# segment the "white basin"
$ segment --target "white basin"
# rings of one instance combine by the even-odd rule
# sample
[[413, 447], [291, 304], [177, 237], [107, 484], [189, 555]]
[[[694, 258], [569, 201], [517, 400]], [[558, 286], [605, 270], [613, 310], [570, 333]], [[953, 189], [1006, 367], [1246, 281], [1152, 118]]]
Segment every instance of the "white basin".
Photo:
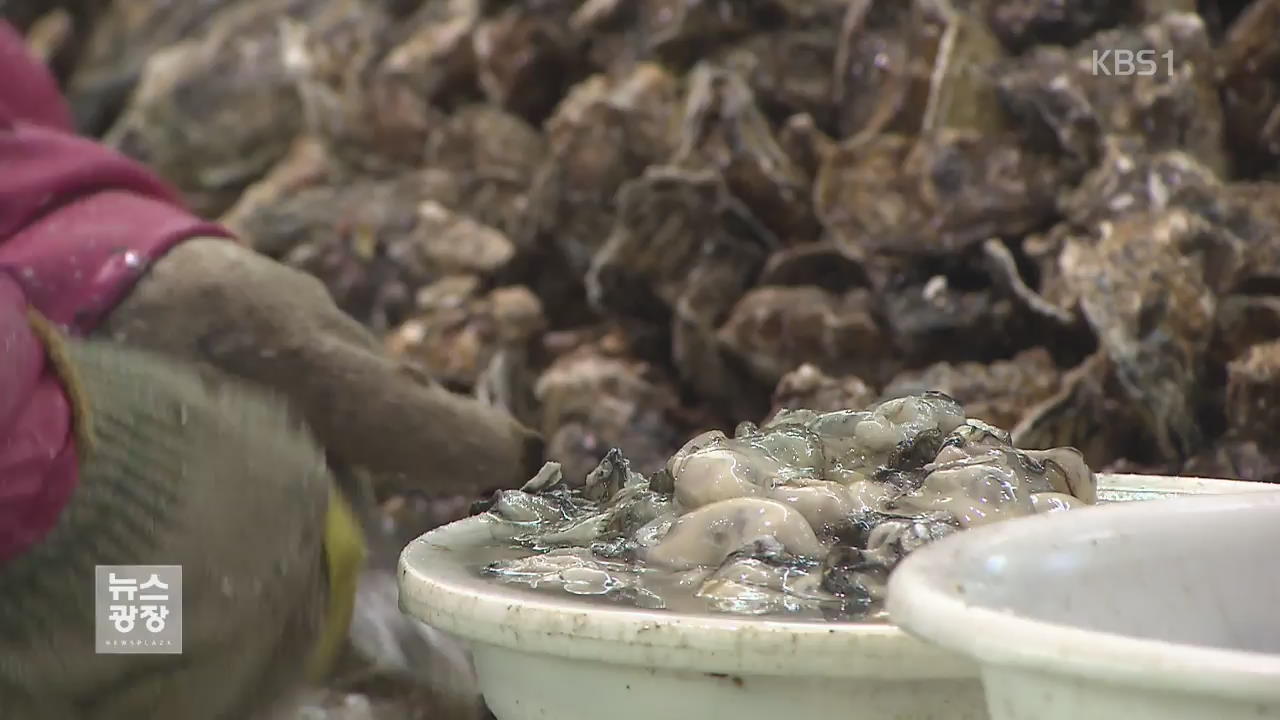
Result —
[[1235, 720], [1280, 717], [1280, 493], [1248, 493], [1120, 505], [1009, 522], [951, 536], [908, 557], [891, 577], [888, 608], [895, 622], [913, 634], [978, 662], [992, 720]]
[[[693, 615], [610, 606], [498, 584], [477, 576], [474, 549], [493, 541], [498, 526], [482, 518], [470, 518], [432, 531], [409, 544], [400, 559], [401, 608], [409, 614], [471, 643], [482, 693], [498, 720], [684, 720], [770, 720], [811, 718], [857, 720], [983, 720], [987, 717], [977, 665], [970, 658], [926, 644], [890, 625], [746, 619], [727, 615]], [[1132, 500], [1171, 495], [1272, 490], [1274, 486], [1229, 481], [1126, 475], [1099, 475], [1102, 500]]]

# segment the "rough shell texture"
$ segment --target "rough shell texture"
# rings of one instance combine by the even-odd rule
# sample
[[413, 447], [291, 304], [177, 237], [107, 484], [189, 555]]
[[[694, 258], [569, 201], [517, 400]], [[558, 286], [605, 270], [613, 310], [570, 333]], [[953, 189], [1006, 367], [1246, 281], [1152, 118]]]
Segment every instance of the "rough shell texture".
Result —
[[866, 289], [855, 289], [839, 295], [814, 286], [775, 287], [764, 286], [751, 290], [739, 300], [719, 334], [720, 341], [743, 360], [762, 382], [774, 385], [789, 371], [807, 362], [835, 375], [852, 374], [881, 382], [893, 368], [881, 366], [892, 361], [882, 349], [890, 341], [872, 313], [870, 294]]
[[1026, 410], [1052, 397], [1059, 390], [1059, 374], [1051, 354], [1045, 348], [1037, 347], [1021, 352], [1009, 360], [998, 360], [989, 364], [970, 362], [954, 364], [938, 363], [919, 371], [908, 371], [897, 376], [885, 386], [883, 397], [895, 397], [935, 390], [946, 393], [965, 405], [969, 415], [1002, 428], [1011, 428], [1021, 419]]
[[1228, 365], [1226, 410], [1228, 423], [1235, 439], [1267, 442], [1280, 416], [1280, 398], [1276, 394], [1280, 389], [1280, 341], [1271, 341], [1253, 346], [1242, 356]]
[[139, 158], [177, 184], [197, 212], [214, 217], [229, 207], [241, 191], [284, 156], [300, 127], [301, 107], [282, 57], [282, 40], [275, 25], [279, 17], [304, 21], [320, 4], [319, 0], [278, 0], [257, 4], [242, 3], [228, 10], [201, 36], [167, 47], [148, 57], [129, 105], [105, 136], [105, 141], [128, 155]]
[[642, 362], [603, 354], [595, 347], [588, 345], [556, 359], [537, 382], [536, 392], [542, 408], [540, 428], [548, 438], [548, 456], [558, 458], [568, 477], [583, 477], [595, 466], [609, 449], [625, 443], [630, 449], [628, 453], [638, 470], [655, 471], [681, 443], [684, 429], [680, 420], [679, 399], [671, 381]]
[[781, 378], [773, 394], [773, 406], [770, 415], [774, 415], [780, 410], [787, 408], [808, 408], [818, 412], [829, 412], [846, 408], [865, 407], [875, 400], [875, 391], [857, 376], [831, 377], [822, 372], [816, 365], [806, 363], [789, 372]]
[[1154, 434], [1163, 455], [1170, 459], [1185, 458], [1196, 452], [1204, 438], [1196, 413], [1203, 357], [1211, 337], [1220, 283], [1204, 260], [1228, 266], [1238, 266], [1240, 250], [1238, 241], [1184, 210], [1172, 210], [1159, 213], [1135, 213], [1099, 226], [1099, 236], [1071, 238], [1061, 256], [1065, 277], [1080, 296], [1083, 311], [1115, 365], [1120, 382]]
[[394, 356], [418, 363], [432, 376], [453, 387], [470, 389], [477, 386], [486, 372], [500, 370], [494, 365], [513, 360], [503, 353], [528, 353], [545, 323], [540, 301], [527, 288], [520, 286], [497, 288], [487, 293], [480, 292], [480, 280], [474, 276], [450, 276], [422, 288], [416, 295], [416, 308], [411, 317], [392, 332], [387, 339], [388, 348]]

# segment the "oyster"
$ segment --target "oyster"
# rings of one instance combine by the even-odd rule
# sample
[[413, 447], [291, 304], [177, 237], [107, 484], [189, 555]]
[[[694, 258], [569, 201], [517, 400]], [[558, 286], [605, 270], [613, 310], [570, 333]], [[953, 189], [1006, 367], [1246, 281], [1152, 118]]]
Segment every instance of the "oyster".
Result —
[[816, 239], [817, 229], [808, 196], [810, 178], [794, 164], [779, 144], [767, 119], [758, 107], [751, 89], [737, 73], [702, 62], [691, 71], [681, 126], [680, 141], [671, 163], [684, 169], [717, 169], [724, 178], [727, 189], [751, 209], [752, 214], [788, 245]]
[[891, 372], [896, 361], [892, 356], [890, 340], [874, 316], [870, 293], [865, 289], [853, 289], [841, 296], [816, 287], [766, 287], [751, 290], [739, 300], [719, 334], [720, 342], [741, 357], [762, 382], [775, 386], [786, 373], [807, 362], [836, 375], [853, 374], [879, 383]]
[[681, 419], [679, 395], [668, 378], [655, 368], [630, 358], [611, 356], [594, 344], [585, 344], [553, 361], [538, 379], [535, 390], [541, 409], [541, 419], [535, 425], [547, 439], [547, 456], [559, 459], [569, 477], [582, 477], [595, 467], [611, 447], [626, 446], [637, 468], [647, 471], [657, 470], [680, 444], [680, 437], [686, 430]]
[[1224, 187], [1217, 174], [1184, 151], [1174, 150], [1147, 154], [1140, 138], [1112, 135], [1103, 144], [1103, 155], [1098, 165], [1085, 176], [1077, 187], [1060, 198], [1060, 208], [1067, 219], [1079, 228], [1090, 229], [1100, 222], [1132, 212], [1159, 211], [1171, 207], [1184, 207], [1203, 214], [1212, 214], [1223, 195]]
[[[1222, 109], [1213, 83], [1214, 54], [1202, 19], [1193, 13], [1167, 12], [1140, 27], [1101, 31], [1069, 49], [1043, 44], [1020, 58], [1006, 61], [997, 69], [1000, 97], [1025, 137], [1036, 147], [1061, 153], [1082, 170], [1099, 158], [1103, 138], [1111, 134], [1140, 137], [1149, 151], [1181, 149], [1218, 174], [1225, 170]], [[1109, 66], [1097, 71], [1095, 57], [1110, 57], [1117, 51], [1147, 51], [1160, 58], [1155, 73], [1115, 73]]]
[[129, 105], [105, 135], [105, 142], [151, 167], [182, 190], [196, 214], [216, 216], [231, 206], [244, 188], [261, 177], [287, 153], [300, 127], [301, 105], [284, 63], [279, 24], [289, 19], [306, 21], [322, 3], [318, 0], [274, 0], [262, 3], [238, 3], [231, 12], [219, 15], [206, 34], [165, 48], [148, 57]]
[[1234, 440], [1228, 436], [1218, 440], [1213, 446], [1190, 460], [1180, 468], [1167, 469], [1193, 476], [1206, 477], [1235, 478], [1246, 481], [1280, 483], [1280, 454], [1268, 443], [1249, 440]]
[[831, 133], [835, 128], [834, 107], [831, 101], [834, 79], [832, 71], [838, 47], [840, 13], [829, 13], [831, 22], [824, 27], [807, 27], [757, 34], [731, 46], [724, 54], [722, 62], [724, 67], [745, 80], [765, 116], [775, 125], [794, 115], [804, 114], [812, 118], [817, 126]]
[[861, 407], [870, 404], [875, 398], [875, 391], [857, 376], [848, 376], [836, 378], [828, 376], [813, 364], [805, 363], [783, 376], [774, 390], [772, 415], [787, 407], [805, 407], [820, 412], [828, 412], [847, 407]]
[[1241, 440], [1268, 441], [1271, 436], [1270, 429], [1275, 427], [1280, 411], [1280, 398], [1275, 394], [1280, 386], [1280, 341], [1271, 341], [1253, 346], [1247, 352], [1227, 366], [1226, 412], [1228, 425], [1233, 439]]
[[1062, 375], [1058, 391], [1047, 399], [1028, 409], [1018, 424], [1011, 429], [1011, 437], [1016, 446], [1029, 448], [1078, 447], [1093, 464], [1101, 463], [1113, 469], [1115, 461], [1125, 458], [1141, 463], [1145, 467], [1173, 467], [1177, 461], [1161, 463], [1158, 459], [1153, 436], [1138, 409], [1128, 400], [1106, 351], [1098, 351]]
[[1221, 368], [1242, 355], [1252, 346], [1276, 338], [1280, 338], [1280, 298], [1272, 295], [1255, 295], [1231, 294], [1220, 299], [1215, 319], [1215, 335], [1210, 351], [1210, 365], [1215, 368]]
[[1055, 195], [1066, 178], [1061, 167], [1046, 156], [1025, 150], [1012, 135], [992, 135], [978, 131], [946, 130], [918, 143], [909, 136], [887, 134], [844, 142], [826, 158], [815, 185], [815, 204], [820, 219], [845, 251], [858, 259], [872, 252], [919, 255], [949, 255], [993, 237], [1022, 235], [1048, 223], [1054, 216]]
[[565, 27], [574, 2], [542, 2], [540, 8], [518, 2], [479, 22], [474, 31], [472, 44], [480, 86], [491, 103], [536, 124], [542, 122], [559, 101], [565, 91], [575, 80], [580, 67], [572, 35]]
[[955, 531], [1007, 518], [1062, 511], [1096, 502], [1095, 479], [1078, 451], [1068, 448], [1024, 452], [1013, 447], [1006, 431], [967, 417], [959, 404], [942, 393], [929, 392], [885, 401], [864, 410], [781, 410], [761, 426], [744, 421], [731, 437], [717, 430], [697, 434], [648, 477], [635, 472], [617, 448], [579, 482], [549, 466], [521, 490], [500, 492], [484, 513], [526, 551], [485, 562], [483, 573], [533, 588], [552, 586], [571, 593], [618, 597], [648, 607], [753, 614], [790, 614], [847, 619], [883, 619], [884, 585], [894, 566], [909, 552]]
[[548, 152], [536, 174], [530, 193], [529, 205], [519, 237], [528, 246], [554, 244], [578, 280], [585, 275], [593, 257], [607, 238], [617, 212], [615, 196], [623, 183], [641, 174], [646, 167], [667, 157], [675, 149], [672, 131], [676, 101], [676, 79], [656, 65], [642, 64], [617, 82], [598, 75], [576, 85], [547, 122]]
[[[324, 181], [305, 183], [286, 195], [272, 197], [273, 189], [263, 186], [267, 202], [245, 202], [232, 213], [236, 227], [258, 250], [321, 278], [341, 308], [375, 329], [386, 331], [404, 321], [412, 309], [414, 294], [419, 288], [445, 274], [473, 272], [493, 273], [505, 264], [515, 252], [509, 240], [499, 232], [449, 212], [444, 206], [455, 200], [457, 189], [449, 175], [430, 170], [384, 179], [367, 178], [352, 182]], [[467, 249], [444, 241], [466, 241]]]
[[377, 173], [412, 168], [421, 165], [428, 132], [443, 120], [431, 103], [438, 88], [429, 83], [433, 66], [417, 67], [400, 53], [389, 56], [406, 26], [385, 3], [375, 0], [329, 0], [317, 16], [306, 23], [287, 23], [280, 29], [284, 44], [282, 55], [301, 102], [306, 130], [325, 140], [331, 153], [352, 169]]
[[216, 20], [226, 16], [236, 8], [247, 5], [243, 0], [211, 0], [195, 3], [156, 3], [151, 0], [114, 0], [110, 4], [83, 1], [51, 3], [46, 0], [6, 2], [4, 14], [21, 28], [25, 18], [36, 18], [34, 11], [46, 12], [55, 4], [73, 8], [73, 17], [86, 25], [81, 30], [85, 36], [64, 85], [79, 131], [98, 137], [110, 128], [129, 101], [152, 55], [179, 42], [195, 40], [208, 33]]
[[1242, 174], [1251, 175], [1274, 167], [1280, 156], [1280, 52], [1274, 40], [1280, 28], [1280, 3], [1275, 0], [1254, 0], [1233, 21], [1218, 51], [1227, 142], [1233, 151], [1235, 163]]
[[519, 117], [488, 105], [467, 105], [456, 110], [428, 135], [424, 159], [427, 167], [449, 173], [460, 201], [450, 207], [514, 237], [518, 237], [522, 215], [528, 206], [530, 189], [534, 176], [546, 153], [546, 141], [535, 128]]
[[1003, 43], [1017, 53], [1039, 44], [1072, 46], [1097, 31], [1116, 26], [1132, 14], [1137, 3], [1131, 0], [1000, 0], [990, 3], [988, 11], [990, 24]]
[[940, 266], [922, 262], [909, 263], [900, 261], [882, 264], [883, 285], [877, 288], [879, 297], [878, 313], [883, 318], [900, 360], [906, 367], [919, 367], [939, 361], [956, 362], [975, 360], [986, 362], [1008, 356], [1043, 324], [1017, 295], [993, 283], [989, 272], [977, 260]]
[[1212, 272], [1211, 258], [1221, 258], [1215, 263], [1239, 266], [1240, 243], [1236, 238], [1181, 208], [1157, 213], [1135, 213], [1099, 226], [1097, 238], [1073, 238], [1061, 254], [1064, 275], [1080, 296], [1083, 311], [1115, 365], [1119, 380], [1153, 434], [1164, 457], [1184, 459], [1197, 452], [1204, 437], [1196, 412], [1203, 362], [1213, 330], [1217, 294], [1228, 288]]
[[[499, 287], [485, 293], [480, 290], [481, 283], [475, 275], [451, 275], [424, 287], [417, 293], [415, 313], [388, 336], [387, 346], [393, 356], [418, 364], [433, 377], [453, 388], [469, 392], [475, 390], [484, 376], [494, 365], [504, 362], [503, 354], [528, 352], [545, 325], [541, 302], [524, 286]], [[523, 386], [511, 389], [517, 393], [532, 392], [531, 381]], [[518, 405], [528, 406], [528, 400], [512, 396]]]
[[1038, 347], [1023, 351], [1008, 360], [998, 360], [989, 364], [973, 363], [937, 363], [922, 370], [902, 372], [884, 387], [883, 396], [887, 398], [919, 393], [928, 390], [936, 390], [946, 393], [965, 405], [969, 416], [988, 422], [998, 427], [1014, 427], [1022, 418], [1026, 410], [1052, 397], [1058, 390], [1058, 372], [1053, 358], [1046, 349]]
[[767, 253], [778, 246], [778, 240], [728, 189], [720, 175], [712, 170], [693, 172], [667, 166], [650, 166], [641, 177], [624, 184], [618, 194], [618, 215], [605, 246], [595, 255], [586, 278], [587, 296], [598, 311], [628, 318], [634, 325], [671, 325], [672, 356], [683, 379], [732, 414], [749, 417], [759, 416], [764, 394], [743, 394], [744, 374], [727, 361], [714, 333], [763, 265]]
[[840, 43], [835, 62], [834, 99], [838, 114], [838, 136], [859, 141], [884, 132], [907, 135], [926, 135], [943, 128], [995, 131], [1004, 123], [994, 99], [995, 89], [990, 68], [1005, 54], [986, 23], [967, 3], [954, 3], [949, 0], [914, 0], [910, 2], [880, 2], [861, 0], [850, 3], [841, 27]]
[[702, 582], [694, 596], [704, 600], [713, 611], [750, 615], [764, 615], [800, 612], [810, 604], [824, 611], [840, 613], [847, 603], [840, 597], [833, 597], [821, 590], [814, 568], [814, 561], [788, 552], [775, 538], [765, 536], [730, 554], [720, 566]]
[[698, 54], [723, 42], [743, 36], [769, 19], [772, 2], [765, 0], [708, 0], [704, 2], [689, 3], [682, 0], [638, 0], [633, 11], [640, 40], [646, 51], [666, 60], [678, 63], [687, 63]]

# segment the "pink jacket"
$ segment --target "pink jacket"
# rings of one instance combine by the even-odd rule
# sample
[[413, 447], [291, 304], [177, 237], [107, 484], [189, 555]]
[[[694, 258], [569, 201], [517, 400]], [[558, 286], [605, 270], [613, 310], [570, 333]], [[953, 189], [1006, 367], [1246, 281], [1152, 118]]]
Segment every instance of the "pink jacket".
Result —
[[128, 292], [152, 262], [177, 243], [194, 236], [226, 235], [225, 231], [184, 211], [177, 193], [142, 166], [105, 147], [75, 135], [69, 110], [48, 70], [28, 53], [22, 38], [7, 22], [0, 23], [0, 145], [0, 563], [7, 561], [41, 539], [55, 524], [77, 483], [77, 462], [69, 403], [25, 317], [31, 307], [76, 336], [89, 333]]

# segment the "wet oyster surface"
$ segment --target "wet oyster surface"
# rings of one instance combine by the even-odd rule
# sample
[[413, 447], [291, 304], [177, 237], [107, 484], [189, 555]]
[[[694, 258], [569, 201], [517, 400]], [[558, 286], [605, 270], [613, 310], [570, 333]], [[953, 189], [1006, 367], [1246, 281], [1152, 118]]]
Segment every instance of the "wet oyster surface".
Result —
[[817, 411], [781, 408], [765, 424], [740, 423], [731, 437], [716, 429], [693, 437], [652, 474], [637, 472], [620, 448], [611, 449], [596, 468], [580, 478], [566, 475], [558, 463], [549, 463], [520, 490], [501, 490], [476, 507], [499, 539], [473, 556], [475, 571], [499, 583], [646, 609], [846, 621], [885, 622], [883, 603], [888, 575], [906, 555], [925, 544], [967, 528], [1013, 518], [1068, 510], [1097, 502], [1095, 477], [1076, 449], [1023, 450], [1014, 446], [1007, 431], [966, 416], [963, 406], [946, 394], [931, 391], [887, 400], [861, 410]]

